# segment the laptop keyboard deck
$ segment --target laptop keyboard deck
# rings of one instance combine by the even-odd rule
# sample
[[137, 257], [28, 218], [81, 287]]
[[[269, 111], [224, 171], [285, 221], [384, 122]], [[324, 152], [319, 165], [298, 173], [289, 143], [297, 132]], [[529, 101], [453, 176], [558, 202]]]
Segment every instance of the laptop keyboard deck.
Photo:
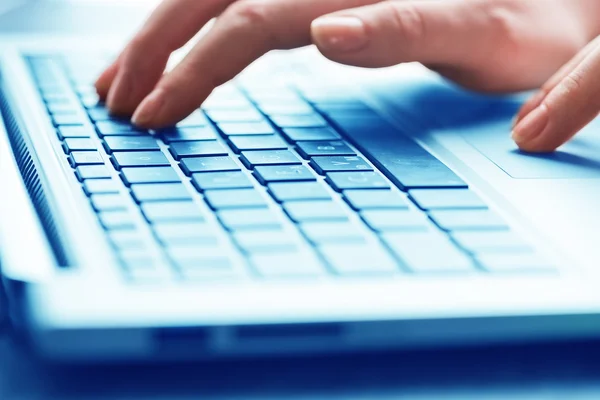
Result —
[[[554, 269], [447, 166], [359, 100], [312, 96], [295, 87], [255, 87], [233, 83], [217, 89], [199, 110], [174, 127], [155, 132], [138, 129], [124, 119], [112, 117], [100, 102], [86, 72], [89, 60], [84, 63], [67, 57], [42, 55], [26, 58], [64, 152], [64, 161], [70, 164], [123, 268], [125, 276], [135, 282], [161, 282], [165, 280], [211, 281], [215, 279], [373, 276], [378, 277], [435, 274], [476, 274], [548, 272]], [[153, 233], [149, 241], [142, 231]]]

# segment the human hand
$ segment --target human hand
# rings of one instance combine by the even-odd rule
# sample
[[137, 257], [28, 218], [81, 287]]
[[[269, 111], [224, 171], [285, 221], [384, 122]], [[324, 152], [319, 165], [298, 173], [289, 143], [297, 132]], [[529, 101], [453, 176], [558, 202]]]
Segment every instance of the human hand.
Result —
[[[480, 91], [507, 92], [538, 87], [599, 33], [594, 25], [600, 12], [600, 2], [593, 0], [428, 0], [421, 1], [339, 0], [165, 0], [114, 63], [99, 78], [96, 85], [99, 94], [113, 113], [123, 115], [134, 113], [133, 122], [142, 127], [155, 128], [172, 125], [194, 111], [216, 87], [233, 78], [254, 60], [270, 50], [294, 48], [314, 43], [326, 57], [341, 63], [366, 67], [382, 67], [407, 62], [418, 61], [466, 87]], [[166, 64], [171, 53], [185, 44], [211, 19], [218, 16], [214, 25], [180, 64], [170, 73], [164, 74]]]

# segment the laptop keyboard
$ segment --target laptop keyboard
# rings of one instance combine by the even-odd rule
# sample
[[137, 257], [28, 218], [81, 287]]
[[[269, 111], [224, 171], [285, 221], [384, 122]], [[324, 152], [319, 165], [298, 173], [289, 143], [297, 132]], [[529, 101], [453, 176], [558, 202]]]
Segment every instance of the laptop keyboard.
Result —
[[68, 162], [88, 198], [127, 278], [135, 282], [162, 282], [166, 280], [212, 281], [216, 279], [372, 276], [417, 276], [423, 274], [476, 274], [549, 272], [554, 269], [446, 165], [358, 100], [313, 95], [294, 87], [267, 88], [231, 83], [216, 90], [199, 110], [174, 127], [154, 133], [133, 127], [127, 120], [112, 117], [99, 101], [92, 84], [94, 61], [47, 55], [26, 58]]

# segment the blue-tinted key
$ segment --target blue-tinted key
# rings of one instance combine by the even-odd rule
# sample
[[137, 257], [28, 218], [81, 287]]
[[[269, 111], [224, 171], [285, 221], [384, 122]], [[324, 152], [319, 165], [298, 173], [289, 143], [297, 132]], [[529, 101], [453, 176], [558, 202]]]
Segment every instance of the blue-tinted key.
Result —
[[334, 119], [351, 140], [375, 166], [379, 169], [393, 182], [402, 189], [433, 188], [441, 188], [445, 187], [456, 188], [466, 187], [465, 182], [446, 166], [411, 139], [405, 136], [390, 124], [378, 117], [347, 117]]
[[83, 165], [85, 166], [80, 166], [76, 168], [76, 174], [77, 178], [81, 181], [88, 179], [102, 179], [111, 177], [109, 169], [104, 165]]
[[431, 225], [424, 214], [406, 209], [405, 210], [399, 209], [401, 210], [367, 210], [360, 213], [365, 222], [374, 230], [380, 232], [403, 231], [424, 231], [430, 229]]
[[346, 190], [344, 193], [344, 198], [352, 208], [359, 211], [373, 209], [408, 209], [410, 203], [400, 193], [389, 190]]
[[98, 151], [75, 151], [70, 153], [69, 159], [70, 165], [74, 168], [81, 165], [97, 165], [106, 163]]
[[331, 196], [325, 185], [320, 182], [286, 182], [282, 183], [273, 183], [269, 185], [269, 191], [275, 200], [279, 202], [297, 201], [306, 200], [330, 200]]
[[97, 146], [95, 142], [90, 139], [86, 138], [66, 138], [63, 143], [63, 150], [68, 154], [74, 151], [88, 151], [97, 150]]
[[450, 209], [467, 209], [488, 208], [482, 199], [469, 189], [421, 189], [419, 190], [412, 190], [408, 193], [415, 203], [421, 208], [425, 210]]
[[301, 165], [302, 161], [295, 154], [288, 150], [261, 150], [259, 151], [246, 151], [242, 152], [240, 159], [245, 166], [250, 169], [254, 168], [256, 166], [279, 165]]
[[237, 153], [248, 150], [283, 150], [288, 148], [288, 146], [280, 136], [274, 135], [257, 135], [255, 136], [230, 136], [229, 141], [233, 150]]
[[235, 241], [244, 252], [251, 254], [263, 254], [286, 253], [296, 251], [298, 247], [297, 243], [290, 237], [279, 231], [238, 231], [233, 236]]
[[136, 136], [144, 134], [148, 134], [149, 133], [145, 130], [135, 127], [128, 122], [108, 121], [97, 122], [96, 125], [97, 130], [101, 136]]
[[283, 129], [283, 133], [287, 140], [291, 142], [306, 141], [332, 141], [339, 140], [340, 138], [339, 134], [329, 127], [325, 127], [321, 128], [289, 128]]
[[217, 139], [217, 131], [211, 126], [205, 126], [201, 127], [177, 128], [173, 128], [161, 131], [160, 134], [165, 143], [183, 142], [190, 141], [213, 140]]
[[268, 135], [276, 133], [271, 125], [266, 122], [252, 122], [250, 123], [224, 123], [218, 124], [219, 129], [227, 136], [246, 135]]
[[186, 187], [181, 183], [164, 183], [160, 184], [140, 184], [132, 185], [131, 189], [133, 196], [137, 202], [167, 201], [184, 200], [191, 200], [191, 195]]
[[244, 110], [217, 110], [215, 109], [206, 111], [209, 118], [216, 123], [241, 122], [259, 122], [264, 120], [264, 116], [254, 108], [249, 108]]
[[343, 221], [348, 220], [348, 215], [342, 205], [333, 201], [299, 201], [284, 203], [283, 207], [291, 219], [296, 222], [312, 222], [335, 221]]
[[352, 189], [388, 189], [391, 187], [379, 172], [334, 172], [327, 174], [327, 181], [335, 190], [340, 191]]
[[[219, 219], [224, 226], [229, 230], [234, 231], [245, 231], [276, 230], [282, 230], [282, 223], [273, 211], [265, 208], [258, 208], [256, 209], [241, 209], [221, 210], [218, 214]], [[279, 234], [285, 236], [280, 231]]]
[[83, 106], [88, 109], [93, 108], [99, 106], [103, 106], [98, 95], [96, 94], [87, 94], [89, 95], [82, 96], [80, 99]]
[[520, 237], [515, 232], [509, 231], [476, 231], [472, 232], [466, 231], [461, 232], [456, 232], [452, 233], [452, 238], [464, 249], [473, 254], [497, 254], [526, 253], [532, 251], [531, 247]]
[[195, 111], [189, 116], [183, 120], [179, 122], [176, 126], [178, 128], [183, 128], [200, 127], [209, 125], [208, 119], [206, 117], [203, 113], [199, 111]]
[[316, 142], [298, 142], [297, 147], [300, 154], [307, 159], [314, 156], [356, 156], [356, 153], [346, 144], [342, 141], [326, 141]]
[[301, 166], [262, 166], [256, 167], [254, 173], [257, 179], [264, 185], [271, 183], [282, 182], [316, 181], [316, 178], [307, 167]]
[[57, 133], [60, 140], [63, 140], [67, 138], [88, 138], [94, 136], [95, 132], [93, 128], [88, 126], [62, 126], [57, 128]]
[[104, 137], [104, 146], [107, 152], [111, 153], [115, 151], [146, 151], [161, 150], [155, 138], [150, 136], [139, 136], [135, 137], [119, 136]]
[[243, 208], [263, 208], [268, 206], [266, 201], [256, 189], [233, 189], [231, 190], [212, 190], [204, 192], [206, 200], [210, 207], [216, 210]]
[[241, 169], [231, 157], [223, 156], [217, 157], [200, 157], [186, 158], [182, 159], [180, 166], [186, 175], [190, 175], [194, 173], [207, 172], [237, 171]]
[[317, 128], [326, 127], [327, 123], [323, 117], [315, 113], [311, 115], [274, 115], [270, 116], [273, 123], [281, 128]]
[[143, 203], [141, 206], [143, 212], [147, 220], [152, 223], [156, 223], [160, 222], [167, 223], [188, 222], [195, 221], [203, 221], [204, 218], [200, 209], [193, 201], [173, 201], [171, 202], [155, 202]]
[[136, 223], [131, 213], [127, 211], [107, 211], [98, 213], [99, 218], [101, 223], [106, 230], [132, 230], [136, 228]]
[[394, 275], [400, 272], [399, 267], [392, 257], [380, 245], [360, 244], [355, 243], [350, 246], [343, 244], [330, 244], [321, 246], [319, 249], [330, 266], [337, 274], [344, 276]]
[[124, 196], [120, 194], [96, 194], [91, 196], [91, 201], [92, 205], [96, 211], [107, 211], [126, 210], [128, 205], [128, 204]]
[[318, 277], [326, 275], [326, 271], [324, 267], [317, 257], [312, 253], [297, 251], [299, 252], [269, 253], [263, 253], [255, 254], [250, 258], [251, 263], [258, 274], [267, 279], [286, 279], [309, 278]]
[[111, 179], [88, 179], [83, 182], [84, 192], [89, 196], [93, 194], [118, 193], [121, 185], [118, 181]]
[[496, 273], [529, 273], [542, 272], [540, 273], [556, 272], [555, 270], [547, 260], [538, 254], [531, 252], [533, 253], [509, 254], [485, 254], [477, 257], [477, 261], [482, 267], [488, 271]]
[[268, 115], [272, 116], [281, 115], [310, 115], [314, 113], [314, 111], [311, 106], [301, 100], [296, 102], [275, 103], [267, 102], [258, 105], [261, 111]]
[[390, 247], [403, 262], [406, 267], [416, 273], [466, 273], [475, 272], [475, 268], [471, 259], [454, 246], [445, 235], [435, 231], [428, 232], [397, 232], [384, 235], [384, 239]]
[[123, 168], [121, 172], [122, 179], [128, 186], [133, 184], [156, 183], [176, 183], [181, 181], [176, 171], [171, 167], [147, 167], [141, 168], [133, 167], [131, 168]]
[[115, 231], [108, 232], [108, 236], [112, 244], [117, 250], [122, 251], [135, 250], [140, 250], [145, 248], [145, 243], [142, 235], [139, 231], [135, 230], [117, 230]]
[[170, 151], [174, 158], [178, 160], [184, 157], [205, 156], [225, 156], [229, 153], [222, 144], [215, 140], [209, 140], [207, 141], [191, 141], [172, 143], [170, 147]]
[[449, 231], [467, 231], [506, 230], [510, 229], [501, 217], [491, 210], [437, 210], [429, 213], [434, 222], [443, 229]]
[[194, 246], [199, 244], [216, 245], [218, 241], [215, 230], [208, 223], [196, 221], [194, 222], [178, 222], [176, 223], [164, 223], [156, 222], [152, 227], [157, 237], [161, 243], [170, 246]]
[[250, 179], [242, 171], [233, 171], [231, 172], [211, 172], [197, 173], [192, 175], [192, 181], [197, 190], [200, 191], [220, 189], [229, 189], [252, 188], [253, 185]]
[[372, 171], [373, 169], [362, 157], [356, 156], [332, 156], [328, 157], [312, 157], [310, 164], [319, 174], [323, 174], [331, 172], [342, 172], [365, 171]]
[[55, 126], [81, 126], [89, 123], [87, 118], [83, 115], [78, 113], [76, 114], [56, 114], [52, 115], [52, 119]]
[[113, 165], [118, 169], [125, 167], [137, 167], [160, 166], [169, 166], [170, 162], [162, 152], [158, 151], [143, 151], [137, 152], [115, 152], [112, 156]]
[[356, 225], [346, 221], [334, 221], [330, 222], [314, 222], [301, 224], [301, 230], [308, 239], [310, 241], [316, 245], [319, 245], [335, 243], [364, 243], [366, 240], [366, 234]]

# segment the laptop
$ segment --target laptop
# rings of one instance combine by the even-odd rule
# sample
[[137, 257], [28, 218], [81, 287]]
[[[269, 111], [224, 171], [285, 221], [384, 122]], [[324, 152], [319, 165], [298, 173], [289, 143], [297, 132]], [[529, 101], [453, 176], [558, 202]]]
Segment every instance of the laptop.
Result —
[[555, 154], [533, 156], [520, 153], [509, 138], [511, 119], [526, 96], [489, 97], [466, 92], [417, 64], [370, 71], [332, 65], [311, 49], [270, 53], [243, 72], [236, 80], [217, 89], [199, 110], [176, 126], [156, 132], [140, 131], [125, 120], [112, 117], [98, 100], [92, 83], [149, 11], [148, 5], [125, 2], [22, 1], [0, 16], [0, 180], [0, 242], [3, 283], [12, 329], [36, 354], [55, 362], [96, 362], [192, 360], [505, 344], [594, 338], [600, 335], [600, 293], [597, 287], [600, 262], [600, 211], [600, 125], [595, 123]]

